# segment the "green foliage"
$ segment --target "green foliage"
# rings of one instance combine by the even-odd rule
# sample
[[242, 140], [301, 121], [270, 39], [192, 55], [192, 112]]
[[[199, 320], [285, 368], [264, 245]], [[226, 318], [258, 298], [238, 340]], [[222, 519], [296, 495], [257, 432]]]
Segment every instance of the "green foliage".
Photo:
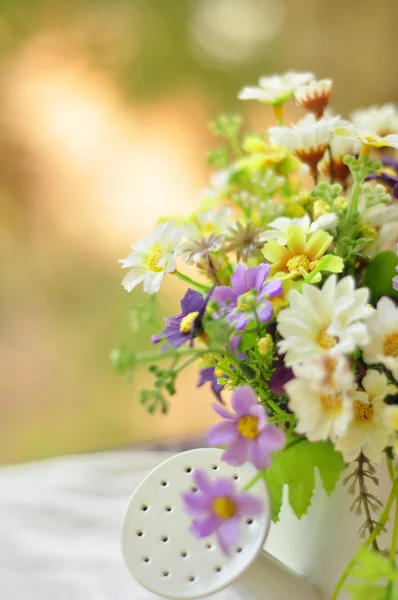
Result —
[[296, 516], [300, 518], [306, 513], [310, 505], [315, 485], [315, 467], [318, 469], [324, 489], [329, 496], [333, 490], [344, 467], [344, 463], [341, 453], [336, 451], [330, 442], [315, 442], [311, 443], [303, 439], [289, 447], [274, 454], [272, 466], [264, 474], [270, 493], [272, 504], [272, 518], [274, 522], [278, 521], [282, 501], [284, 484], [288, 486], [288, 492], [289, 502]]
[[140, 390], [139, 395], [139, 403], [147, 408], [149, 413], [154, 414], [159, 408], [162, 414], [167, 414], [168, 410], [168, 403], [164, 395], [160, 390], [155, 388], [150, 390]]
[[396, 273], [395, 268], [397, 265], [397, 258], [394, 252], [386, 251], [376, 255], [367, 268], [364, 280], [364, 285], [370, 288], [372, 302], [376, 302], [383, 295], [398, 297], [398, 291], [394, 290], [392, 284], [392, 280]]
[[130, 312], [129, 317], [129, 323], [131, 330], [135, 332], [144, 326], [148, 325], [160, 328], [160, 321], [158, 312], [157, 295], [150, 295], [150, 296], [141, 301], [137, 302], [134, 307]]
[[222, 169], [228, 166], [229, 160], [229, 153], [227, 147], [219, 147], [221, 148], [214, 149], [207, 154], [207, 160], [208, 164], [216, 167]]
[[134, 364], [134, 353], [128, 348], [124, 344], [120, 343], [110, 351], [110, 360], [113, 367], [119, 375], [124, 375], [132, 371]]
[[372, 174], [382, 167], [382, 163], [379, 161], [372, 161], [368, 155], [364, 153], [364, 155], [358, 157], [358, 159], [350, 155], [346, 155], [343, 160], [344, 164], [346, 164], [349, 168], [355, 181], [360, 182], [364, 180], [368, 175]]
[[[373, 550], [363, 549], [358, 556], [359, 560], [352, 572], [352, 576], [361, 582], [350, 585], [349, 589], [352, 593], [351, 600], [384, 600], [388, 598], [390, 600], [398, 600], [398, 587], [395, 582], [398, 582], [398, 569], [393, 565], [391, 561], [380, 553]], [[384, 580], [381, 584], [379, 580]]]
[[375, 186], [371, 184], [367, 183], [362, 185], [362, 190], [365, 200], [366, 209], [379, 204], [387, 204], [391, 202], [391, 196], [385, 190], [384, 186], [380, 184]]
[[318, 199], [326, 201], [328, 204], [332, 204], [335, 199], [341, 195], [342, 190], [342, 186], [339, 184], [329, 184], [326, 182], [322, 182], [315, 186], [315, 188], [310, 192], [310, 197], [314, 199]]
[[210, 130], [216, 135], [220, 137], [224, 138], [228, 140], [235, 139], [238, 135], [242, 125], [242, 117], [238, 115], [221, 115], [214, 121], [210, 123]]

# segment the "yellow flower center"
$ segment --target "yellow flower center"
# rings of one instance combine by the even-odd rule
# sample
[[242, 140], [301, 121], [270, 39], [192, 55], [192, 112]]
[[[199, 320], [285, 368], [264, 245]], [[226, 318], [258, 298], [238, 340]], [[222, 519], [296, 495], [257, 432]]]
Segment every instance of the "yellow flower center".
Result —
[[226, 520], [234, 517], [237, 511], [237, 507], [234, 501], [230, 498], [226, 496], [222, 496], [214, 499], [212, 503], [212, 507], [216, 515], [222, 519]]
[[340, 412], [342, 408], [342, 399], [341, 394], [322, 394], [320, 397], [321, 403], [323, 407], [326, 411]]
[[249, 302], [245, 301], [250, 295], [251, 297], [251, 291], [249, 291], [239, 296], [237, 303], [237, 309], [243, 312], [246, 311], [250, 309], [250, 307]]
[[321, 347], [325, 349], [329, 349], [335, 346], [338, 341], [338, 338], [327, 333], [327, 328], [324, 328], [319, 334], [316, 340], [316, 341]]
[[365, 135], [364, 138], [363, 137], [365, 143], [370, 145], [373, 144], [377, 144], [378, 142], [378, 138], [374, 136], [369, 135]]
[[308, 273], [310, 269], [310, 260], [303, 254], [299, 254], [301, 255], [296, 255], [292, 257], [287, 261], [286, 266], [290, 273], [296, 272], [300, 272], [303, 268]]
[[368, 421], [372, 419], [374, 414], [374, 410], [372, 404], [367, 404], [358, 400], [354, 400], [353, 405], [354, 412], [354, 416], [357, 421]]
[[388, 356], [397, 357], [398, 355], [398, 332], [393, 332], [385, 337], [384, 340], [383, 347], [384, 355]]
[[158, 266], [160, 259], [164, 257], [164, 252], [160, 244], [158, 243], [153, 246], [150, 252], [147, 256], [145, 262], [149, 270], [156, 272], [160, 272], [164, 269]]
[[183, 333], [189, 333], [195, 320], [199, 314], [199, 311], [195, 311], [188, 314], [184, 317], [182, 319], [180, 325], [180, 331]]
[[201, 230], [202, 228], [202, 233], [206, 235], [209, 234], [213, 233], [215, 230], [214, 224], [211, 222], [207, 222], [203, 224]]
[[256, 439], [260, 433], [258, 429], [258, 418], [251, 415], [244, 415], [239, 419], [237, 428], [240, 434], [244, 437], [248, 439]]
[[224, 377], [225, 374], [221, 368], [217, 367], [216, 367], [214, 371], [214, 375], [218, 378]]

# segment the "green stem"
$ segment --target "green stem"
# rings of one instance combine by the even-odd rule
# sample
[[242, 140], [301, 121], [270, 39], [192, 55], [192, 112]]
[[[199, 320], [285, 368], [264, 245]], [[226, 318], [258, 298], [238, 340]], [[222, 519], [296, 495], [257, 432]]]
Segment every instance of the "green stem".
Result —
[[[398, 476], [394, 482], [384, 510], [378, 523], [371, 534], [360, 548], [366, 548], [370, 545], [382, 531], [388, 520], [392, 505], [398, 492]], [[330, 600], [336, 600], [352, 569], [355, 565], [358, 559], [357, 553], [347, 565], [341, 576], [331, 597]]]
[[316, 275], [326, 268], [328, 263], [329, 263], [332, 258], [332, 255], [325, 255], [320, 261], [313, 271], [310, 272], [304, 279], [304, 283], [311, 283]]
[[137, 354], [134, 359], [134, 365], [148, 363], [153, 361], [165, 359], [190, 355], [199, 356], [207, 354], [213, 352], [218, 352], [219, 349], [216, 350], [208, 348], [203, 348], [199, 349], [193, 348], [188, 348], [181, 350], [170, 349], [172, 350], [160, 351], [156, 350], [152, 351], [148, 351]]
[[248, 490], [256, 484], [263, 476], [264, 472], [263, 470], [259, 470], [253, 478], [249, 480], [249, 481], [242, 489], [242, 491], [246, 491]]
[[197, 356], [193, 356], [184, 362], [175, 369], [174, 372], [176, 374], [180, 373], [183, 370], [193, 362], [197, 359]]
[[348, 224], [351, 220], [354, 214], [358, 209], [359, 197], [361, 189], [361, 181], [356, 180], [352, 188], [351, 199], [349, 207], [349, 209], [347, 212], [347, 217], [346, 221]]
[[195, 287], [200, 290], [207, 292], [210, 290], [210, 287], [195, 281], [186, 275], [182, 273], [177, 270], [175, 270], [173, 274], [175, 274], [178, 278], [187, 283]]
[[394, 482], [394, 478], [395, 478], [394, 472], [393, 459], [387, 453], [386, 460], [388, 473], [392, 483]]
[[398, 496], [395, 501], [395, 515], [394, 524], [391, 542], [390, 555], [390, 559], [393, 565], [395, 566], [396, 558], [398, 543]]

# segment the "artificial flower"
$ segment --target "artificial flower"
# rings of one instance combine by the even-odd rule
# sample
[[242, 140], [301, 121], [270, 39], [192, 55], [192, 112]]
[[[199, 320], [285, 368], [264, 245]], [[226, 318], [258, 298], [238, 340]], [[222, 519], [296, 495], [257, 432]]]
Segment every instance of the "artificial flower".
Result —
[[132, 268], [122, 281], [122, 285], [129, 292], [136, 287], [139, 283], [143, 282], [144, 291], [150, 294], [156, 293], [159, 289], [162, 281], [165, 274], [175, 271], [176, 267], [175, 252], [181, 237], [180, 231], [174, 225], [172, 221], [168, 221], [158, 225], [155, 229], [151, 236], [144, 237], [130, 247], [134, 250], [128, 257], [119, 261], [124, 268]]
[[392, 134], [385, 136], [378, 135], [373, 131], [366, 130], [357, 128], [353, 125], [348, 125], [346, 126], [338, 127], [334, 130], [335, 135], [343, 137], [353, 141], [360, 142], [363, 146], [363, 152], [368, 152], [373, 148], [391, 147], [397, 149], [398, 149], [398, 134]]
[[354, 111], [351, 115], [351, 121], [358, 129], [376, 132], [377, 136], [383, 137], [392, 134], [398, 134], [398, 108], [393, 104], [389, 103], [381, 106], [376, 106], [372, 105], [365, 109], [361, 109]]
[[398, 381], [398, 308], [390, 298], [386, 297], [382, 297], [377, 304], [377, 310], [373, 312], [368, 321], [369, 338], [366, 344], [362, 344], [364, 361], [368, 364], [374, 364], [381, 363], [391, 372], [394, 378]]
[[353, 386], [354, 379], [348, 363], [344, 357], [340, 355], [333, 356], [326, 353], [306, 363], [293, 365], [294, 379], [285, 384], [285, 389], [289, 399], [289, 407], [298, 418], [297, 433], [304, 434], [311, 441], [330, 439], [334, 440], [345, 432], [352, 418], [352, 404], [349, 394]]
[[188, 289], [181, 301], [181, 313], [173, 317], [165, 318], [166, 326], [162, 333], [164, 338], [174, 347], [178, 347], [188, 340], [192, 341], [194, 337], [202, 332], [202, 320], [207, 304], [209, 296], [204, 297], [198, 292], [192, 289]]
[[199, 380], [196, 387], [201, 387], [206, 383], [210, 383], [211, 388], [212, 392], [216, 397], [219, 402], [224, 403], [221, 395], [221, 391], [223, 390], [224, 386], [217, 381], [222, 373], [217, 373], [217, 367], [213, 366], [208, 366], [201, 369], [200, 370]]
[[283, 447], [285, 440], [285, 435], [276, 425], [268, 423], [264, 407], [259, 404], [253, 390], [250, 386], [244, 386], [235, 389], [232, 395], [232, 406], [235, 412], [233, 413], [217, 405], [213, 405], [215, 411], [225, 420], [211, 427], [208, 433], [208, 442], [210, 446], [226, 445], [226, 449], [222, 455], [222, 459], [232, 465], [239, 466], [249, 460], [259, 469], [267, 469], [272, 463], [271, 453]]
[[337, 222], [337, 216], [333, 213], [328, 213], [330, 214], [321, 216], [311, 223], [309, 215], [306, 214], [302, 217], [297, 218], [279, 217], [268, 224], [269, 229], [268, 229], [263, 233], [262, 238], [266, 241], [274, 238], [278, 244], [286, 245], [289, 230], [292, 225], [296, 225], [302, 228], [307, 235], [316, 231], [333, 229]]
[[236, 252], [236, 259], [238, 262], [242, 260], [246, 261], [250, 258], [259, 256], [265, 240], [263, 227], [254, 228], [252, 222], [250, 219], [244, 226], [239, 220], [230, 228], [228, 237], [226, 239], [227, 244], [225, 248], [226, 252]]
[[201, 236], [206, 237], [212, 234], [216, 236], [222, 236], [226, 234], [229, 226], [228, 221], [232, 211], [230, 207], [221, 207], [218, 211], [210, 210], [203, 212], [198, 211], [185, 226], [183, 230], [184, 235], [190, 240], [200, 238]]
[[209, 255], [216, 253], [222, 248], [224, 241], [224, 237], [215, 234], [211, 234], [207, 237], [202, 236], [198, 239], [194, 239], [181, 243], [178, 249], [178, 255], [182, 257], [187, 264], [196, 264], [204, 260], [208, 260]]
[[371, 461], [379, 463], [384, 449], [388, 444], [392, 431], [386, 424], [384, 414], [385, 407], [384, 398], [395, 391], [396, 387], [388, 383], [387, 375], [372, 369], [367, 371], [361, 383], [363, 390], [359, 389], [352, 393], [353, 418], [345, 434], [339, 437], [336, 442], [336, 448], [342, 452], [346, 462], [350, 462], [356, 459], [361, 451]]
[[328, 79], [322, 80], [312, 80], [307, 84], [296, 89], [294, 93], [295, 99], [298, 105], [315, 114], [319, 118], [321, 118], [330, 100], [332, 89], [332, 81]]
[[310, 114], [296, 124], [290, 127], [272, 127], [268, 129], [269, 139], [274, 143], [288, 149], [296, 155], [300, 160], [308, 165], [313, 176], [317, 178], [317, 166], [329, 145], [332, 137], [333, 132], [340, 120], [339, 116], [317, 120], [313, 114]]
[[[346, 189], [351, 173], [349, 167], [342, 161], [346, 155], [355, 155], [359, 153], [360, 149], [360, 143], [355, 141], [333, 135], [330, 141], [330, 153], [326, 151], [318, 165], [318, 169], [325, 176], [329, 177], [333, 176], [333, 179], [341, 184]], [[333, 158], [331, 163], [330, 156]]]
[[260, 77], [258, 81], [258, 87], [245, 87], [239, 92], [238, 97], [241, 100], [257, 100], [264, 103], [273, 105], [282, 104], [291, 97], [296, 89], [314, 79], [313, 73], [300, 73], [293, 71], [289, 71], [284, 74]]
[[289, 366], [311, 359], [327, 350], [333, 353], [350, 354], [360, 345], [366, 344], [369, 339], [366, 322], [373, 310], [368, 304], [369, 291], [366, 287], [355, 290], [355, 281], [350, 275], [337, 282], [336, 275], [331, 275], [320, 289], [310, 284], [304, 284], [301, 292], [291, 289], [288, 295], [289, 306], [279, 312], [277, 319], [278, 323], [277, 329], [284, 339], [278, 343], [279, 352], [285, 355], [285, 364]]
[[[325, 256], [329, 258], [322, 270], [336, 273], [342, 271], [344, 267], [344, 261], [339, 257], [334, 255], [324, 255], [327, 249], [333, 241], [333, 237], [325, 231], [317, 231], [311, 234], [307, 240], [305, 228], [293, 224], [288, 230], [286, 236], [286, 247], [280, 244], [275, 240], [271, 239], [265, 245], [263, 249], [263, 255], [271, 264], [271, 274], [275, 277], [281, 279], [290, 278], [305, 277], [319, 265], [321, 259]], [[319, 281], [322, 275], [319, 273], [314, 276], [314, 281]]]
[[269, 265], [261, 264], [257, 267], [246, 267], [239, 263], [231, 279], [232, 287], [226, 286], [220, 286], [215, 288], [211, 298], [220, 305], [220, 314], [225, 315], [230, 323], [234, 325], [237, 330], [243, 330], [250, 321], [258, 319], [262, 323], [270, 321], [273, 315], [273, 309], [269, 299], [282, 294], [283, 289], [281, 281], [267, 281], [270, 271]]
[[190, 531], [196, 538], [203, 539], [215, 533], [220, 547], [225, 554], [230, 555], [239, 538], [239, 522], [241, 517], [252, 517], [262, 514], [263, 504], [261, 500], [252, 494], [238, 491], [233, 481], [225, 478], [220, 478], [214, 481], [210, 480], [204, 470], [198, 469], [193, 472], [193, 480], [198, 489], [198, 492], [183, 492], [182, 496], [185, 510], [193, 519]]

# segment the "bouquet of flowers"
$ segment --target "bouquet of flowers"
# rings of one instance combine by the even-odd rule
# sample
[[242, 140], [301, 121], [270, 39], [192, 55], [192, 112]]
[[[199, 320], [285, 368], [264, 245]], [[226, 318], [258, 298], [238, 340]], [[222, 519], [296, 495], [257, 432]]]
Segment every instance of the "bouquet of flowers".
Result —
[[[149, 410], [166, 412], [180, 373], [194, 361], [198, 367], [198, 386], [209, 385], [215, 398], [214, 409], [221, 420], [208, 431], [208, 444], [225, 448], [221, 458], [236, 467], [250, 461], [259, 472], [243, 491], [225, 480], [210, 481], [200, 469], [194, 475], [196, 490], [182, 493], [186, 509], [192, 517], [192, 534], [202, 538], [215, 532], [223, 552], [230, 553], [239, 539], [239, 518], [261, 511], [261, 503], [248, 489], [262, 477], [269, 487], [274, 522], [278, 520], [284, 486], [288, 486], [289, 502], [298, 519], [307, 512], [314, 489], [314, 469], [318, 469], [325, 490], [330, 495], [346, 465], [352, 468], [344, 483], [355, 497], [352, 509], [365, 518], [359, 535], [365, 540], [338, 583], [332, 598], [336, 599], [348, 575], [353, 574], [352, 598], [397, 598], [398, 496], [398, 284], [396, 246], [398, 239], [398, 161], [394, 156], [398, 147], [398, 109], [392, 104], [352, 112], [351, 122], [333, 114], [329, 106], [332, 89], [331, 80], [317, 81], [311, 73], [289, 73], [260, 78], [258, 87], [245, 87], [239, 94], [240, 100], [255, 100], [272, 107], [277, 123], [266, 132], [242, 132], [242, 120], [237, 116], [221, 116], [210, 127], [223, 144], [209, 153], [208, 163], [217, 169], [197, 211], [183, 219], [162, 220], [151, 235], [136, 242], [127, 258], [120, 261], [128, 271], [122, 283], [128, 292], [140, 284], [153, 299], [165, 277], [175, 276], [187, 283], [179, 314], [166, 318], [165, 328], [152, 336], [153, 350], [136, 354], [123, 345], [112, 350], [112, 359], [119, 372], [126, 373], [146, 362], [155, 380], [153, 389], [142, 390], [140, 400]], [[385, 505], [377, 498], [376, 464], [386, 460], [392, 490]], [[294, 124], [284, 123], [284, 104], [293, 98], [308, 114]], [[135, 324], [151, 320], [155, 303], [149, 302], [136, 309]], [[380, 548], [379, 537], [389, 519], [393, 522], [390, 549]]]

